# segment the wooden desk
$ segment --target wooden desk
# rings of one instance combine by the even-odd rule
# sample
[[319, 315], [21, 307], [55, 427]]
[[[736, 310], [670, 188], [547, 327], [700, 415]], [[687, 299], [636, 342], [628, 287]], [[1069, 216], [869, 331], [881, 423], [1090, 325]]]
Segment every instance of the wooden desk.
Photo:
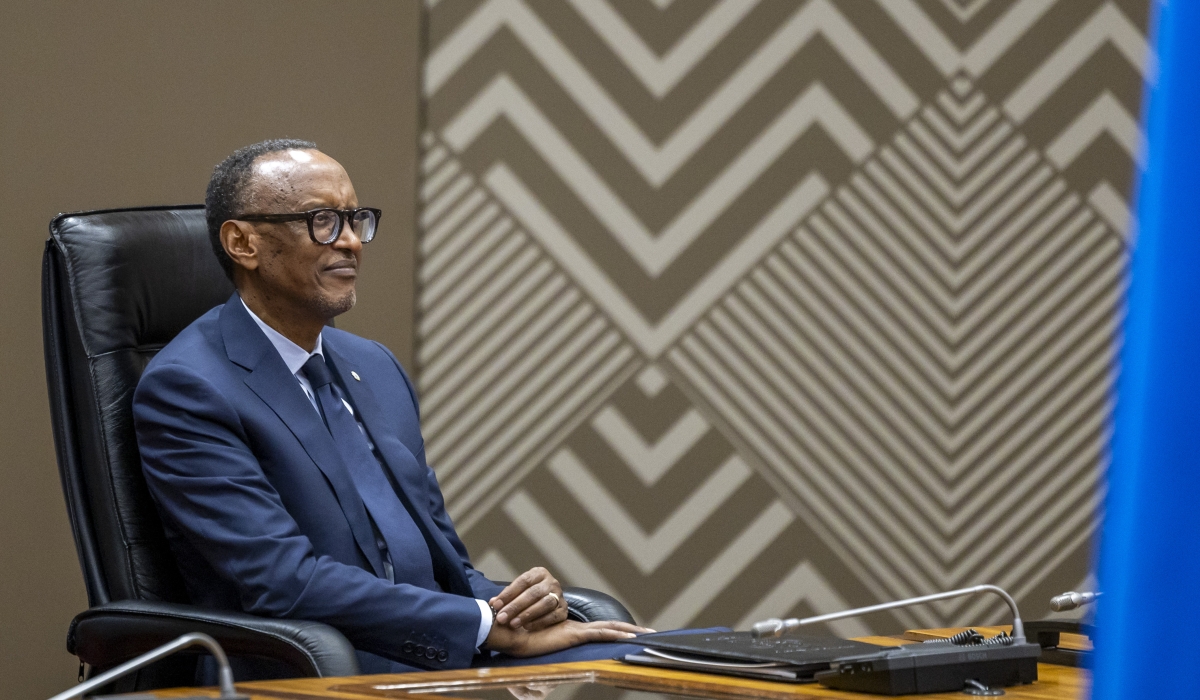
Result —
[[[545, 700], [557, 700], [560, 696], [577, 700], [641, 700], [649, 692], [659, 697], [756, 698], [799, 700], [823, 698], [879, 699], [887, 696], [860, 694], [828, 689], [815, 684], [789, 684], [628, 665], [614, 660], [551, 665], [314, 679], [301, 679], [239, 683], [237, 689], [257, 700], [374, 700], [408, 698], [415, 700], [519, 700], [508, 688], [573, 684], [576, 693], [563, 686]], [[1037, 683], [1006, 688], [1005, 698], [1012, 700], [1075, 700], [1087, 697], [1088, 671], [1069, 667], [1039, 664]], [[913, 639], [949, 636], [960, 629], [911, 631], [900, 637], [867, 637], [860, 640], [883, 645], [909, 644]], [[215, 689], [180, 689], [155, 691], [159, 698], [175, 698], [192, 695], [217, 696]], [[947, 699], [962, 700], [968, 696], [956, 692], [939, 694], [897, 697], [926, 700]], [[976, 628], [987, 636], [1003, 628]], [[536, 700], [540, 694], [531, 691], [525, 699]]]

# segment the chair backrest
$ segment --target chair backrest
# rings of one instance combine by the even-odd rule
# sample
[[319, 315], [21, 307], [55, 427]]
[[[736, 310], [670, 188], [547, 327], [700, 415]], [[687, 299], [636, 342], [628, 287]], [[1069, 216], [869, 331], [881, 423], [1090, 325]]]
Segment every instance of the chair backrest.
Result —
[[43, 259], [43, 336], [52, 419], [60, 475], [90, 605], [130, 599], [188, 602], [187, 594], [142, 475], [132, 420], [132, 394], [147, 364], [164, 345], [200, 315], [228, 298], [233, 289], [211, 250], [202, 205], [66, 213], [53, 219]]

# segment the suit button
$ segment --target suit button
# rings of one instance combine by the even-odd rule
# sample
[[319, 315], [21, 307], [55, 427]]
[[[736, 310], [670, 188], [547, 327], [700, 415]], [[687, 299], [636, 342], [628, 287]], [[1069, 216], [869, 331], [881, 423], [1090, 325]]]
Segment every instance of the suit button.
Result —
[[412, 653], [414, 649], [414, 644], [412, 641], [404, 643], [402, 649], [404, 653]]
[[423, 656], [426, 652], [426, 647], [423, 645], [417, 644], [414, 649], [415, 653], [418, 657]]
[[448, 660], [448, 652], [442, 650], [437, 655], [437, 661], [444, 663]]
[[438, 655], [438, 651], [431, 647], [426, 649], [425, 653], [425, 657], [430, 660], [434, 660]]

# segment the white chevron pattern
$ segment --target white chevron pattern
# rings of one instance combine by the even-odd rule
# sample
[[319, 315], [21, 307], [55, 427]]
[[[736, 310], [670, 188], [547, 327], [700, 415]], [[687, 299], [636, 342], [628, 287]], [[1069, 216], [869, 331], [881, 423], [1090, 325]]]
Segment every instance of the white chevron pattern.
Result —
[[[669, 267], [684, 250], [789, 147], [815, 123], [827, 131], [856, 163], [864, 159], [874, 146], [869, 138], [821, 85], [815, 85], [800, 96], [734, 161], [660, 233], [652, 234], [510, 79], [501, 75], [444, 129], [443, 134], [454, 150], [463, 151], [495, 119], [503, 113], [554, 169], [650, 276], [656, 277]], [[506, 188], [496, 192], [503, 198]]]
[[647, 444], [632, 425], [614, 407], [606, 406], [592, 419], [592, 426], [622, 458], [645, 486], [652, 486], [708, 432], [710, 426], [696, 410], [690, 410], [677, 422], [653, 445]]
[[[799, 563], [747, 614], [735, 625], [735, 629], [746, 630], [759, 621], [774, 617], [789, 616], [787, 611], [794, 609], [800, 602], [808, 602], [817, 615], [843, 611], [852, 607], [835, 591], [812, 563], [806, 560]], [[833, 621], [830, 625], [834, 632], [845, 638], [869, 636], [871, 632], [862, 622], [854, 618]]]
[[[920, 8], [914, 0], [876, 0], [877, 3], [924, 53], [943, 75], [948, 78], [963, 70], [973, 77], [982, 75], [1035, 23], [1053, 6], [1056, 0], [1019, 0], [979, 39], [965, 52], [959, 50], [954, 44]], [[947, 0], [947, 6], [954, 6]]]
[[504, 165], [498, 164], [489, 171], [485, 179], [491, 190], [522, 222], [526, 228], [542, 245], [605, 310], [647, 357], [655, 358], [695, 321], [709, 305], [723, 294], [815, 206], [829, 189], [820, 175], [810, 175], [795, 186], [790, 193], [760, 220], [725, 258], [711, 270], [657, 324], [649, 322], [603, 269], [592, 260], [530, 190]]
[[1069, 165], [1103, 133], [1109, 134], [1131, 157], [1140, 162], [1145, 149], [1140, 128], [1137, 122], [1110, 93], [1104, 92], [1061, 133], [1046, 149], [1046, 156], [1061, 170]]
[[1155, 62], [1144, 37], [1123, 13], [1110, 3], [1105, 3], [1095, 14], [1058, 48], [1056, 52], [1033, 73], [1005, 101], [1004, 110], [1010, 118], [1019, 123], [1025, 120], [1102, 46], [1111, 44], [1144, 76], [1153, 75]]
[[[1090, 532], [1097, 487], [1095, 464], [1102, 442], [1115, 311], [1121, 292], [1122, 244], [1078, 199], [1056, 184], [1019, 137], [997, 141], [975, 171], [988, 171], [994, 197], [981, 190], [961, 197], [974, 178], [965, 172], [960, 182], [932, 177], [935, 166], [915, 146], [916, 122], [864, 169], [869, 175], [844, 188], [688, 336], [668, 357], [779, 474], [841, 548], [863, 553], [863, 565], [892, 598], [989, 579], [1019, 590], [1038, 553], [1058, 550]], [[969, 258], [986, 258], [988, 273], [965, 275], [960, 285], [914, 284]], [[916, 212], [925, 212], [920, 235], [903, 235]], [[964, 130], [988, 114], [961, 109]], [[926, 245], [920, 258], [900, 248]], [[1044, 528], [1029, 527], [1040, 511]], [[938, 249], [922, 240], [937, 233]], [[929, 264], [950, 253], [950, 263]], [[944, 109], [947, 125], [957, 116]]]
[[[655, 0], [638, 5], [610, 0], [427, 0], [430, 44], [422, 75], [428, 127], [423, 139], [418, 375], [428, 452], [458, 525], [494, 577], [546, 562], [565, 582], [613, 591], [650, 625], [740, 624], [795, 610], [823, 611], [986, 581], [1008, 586], [1020, 601], [1060, 579], [1065, 589], [1084, 576], [1100, 497], [1115, 334], [1119, 326], [1126, 247], [1135, 239], [1127, 190], [1143, 149], [1134, 80], [1156, 72], [1134, 4], [1112, 0], [712, 0], [702, 5]], [[984, 600], [951, 602], [895, 615], [906, 627], [985, 621], [1000, 608]], [[835, 631], [857, 635], [868, 629], [850, 620]]]
[[593, 518], [638, 568], [644, 574], [651, 574], [669, 556], [745, 482], [752, 472], [739, 457], [733, 456], [694, 491], [653, 533], [646, 533], [569, 449], [564, 448], [549, 460], [550, 470], [577, 501], [579, 506]]
[[[466, 525], [494, 502], [485, 497], [512, 474], [531, 467], [546, 439], [594, 401], [596, 391], [632, 372], [633, 352], [531, 242], [465, 174], [440, 188], [426, 187], [429, 204], [422, 215], [429, 231], [447, 234], [425, 237], [423, 249], [436, 273], [422, 290], [421, 345], [417, 355], [421, 363], [423, 426], [430, 462], [436, 464], [449, 511]], [[425, 167], [432, 183], [440, 169], [455, 168], [454, 160], [430, 138]], [[451, 222], [469, 222], [450, 235]]]
[[581, 0], [569, 0], [572, 6], [655, 97], [661, 98], [678, 84], [757, 4], [759, 0], [722, 0], [711, 8], [700, 22], [696, 24], [661, 58], [650, 49], [636, 32], [607, 1]]
[[425, 66], [425, 94], [433, 96], [444, 83], [490, 36], [504, 26], [513, 32], [583, 110], [597, 127], [639, 171], [652, 186], [660, 186], [672, 175], [747, 102], [780, 67], [818, 33], [826, 36], [861, 77], [900, 119], [910, 115], [917, 106], [915, 95], [827, 0], [814, 0], [804, 5], [696, 111], [659, 147], [655, 145], [557, 38], [520, 0], [489, 0], [432, 52]]

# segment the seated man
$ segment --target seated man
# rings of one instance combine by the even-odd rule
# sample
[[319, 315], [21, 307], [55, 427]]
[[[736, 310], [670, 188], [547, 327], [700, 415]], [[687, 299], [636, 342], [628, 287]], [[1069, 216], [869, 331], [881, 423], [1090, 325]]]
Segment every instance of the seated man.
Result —
[[[240, 149], [216, 167], [206, 194], [207, 220], [214, 251], [238, 291], [227, 302], [203, 315], [160, 351], [147, 368], [134, 395], [135, 426], [145, 475], [193, 601], [201, 606], [325, 622], [342, 631], [356, 648], [364, 673], [459, 668], [490, 661], [490, 650], [514, 657], [533, 657], [591, 642], [623, 640], [647, 630], [620, 622], [568, 622], [560, 584], [543, 568], [528, 571], [502, 590], [474, 569], [448, 515], [433, 471], [426, 465], [413, 386], [393, 355], [382, 345], [325, 325], [352, 307], [363, 244], [373, 239], [381, 212], [360, 206], [346, 170], [310, 142], [276, 139]], [[612, 657], [618, 650], [599, 645], [576, 649], [576, 659]]]

